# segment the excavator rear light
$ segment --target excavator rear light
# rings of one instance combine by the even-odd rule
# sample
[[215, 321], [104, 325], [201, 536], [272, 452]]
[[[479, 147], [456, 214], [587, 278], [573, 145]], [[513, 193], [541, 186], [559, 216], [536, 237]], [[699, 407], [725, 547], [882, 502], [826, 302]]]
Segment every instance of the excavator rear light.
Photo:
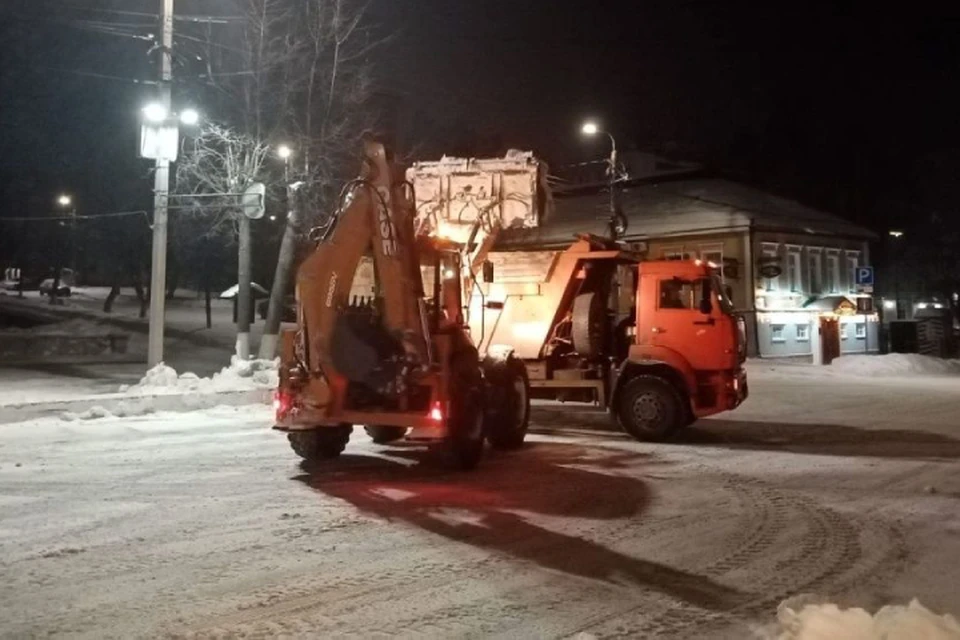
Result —
[[294, 402], [293, 394], [279, 390], [274, 393], [273, 406], [276, 418], [279, 421], [285, 419], [292, 409]]

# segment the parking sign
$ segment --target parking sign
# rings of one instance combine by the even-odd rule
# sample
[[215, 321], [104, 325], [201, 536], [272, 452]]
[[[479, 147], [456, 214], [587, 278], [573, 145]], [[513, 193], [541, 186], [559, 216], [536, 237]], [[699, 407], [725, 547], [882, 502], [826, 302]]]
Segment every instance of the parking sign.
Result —
[[874, 270], [872, 266], [860, 266], [855, 269], [855, 280], [858, 290], [862, 292], [872, 292], [875, 283], [874, 280]]

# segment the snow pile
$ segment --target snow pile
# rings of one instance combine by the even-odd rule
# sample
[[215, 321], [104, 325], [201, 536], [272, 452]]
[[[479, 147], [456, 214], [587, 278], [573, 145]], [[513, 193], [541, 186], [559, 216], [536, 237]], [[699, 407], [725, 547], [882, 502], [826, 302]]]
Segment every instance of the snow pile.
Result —
[[79, 421], [84, 421], [105, 418], [115, 417], [113, 413], [102, 406], [96, 405], [80, 413], [68, 412], [61, 413], [61, 419], [68, 422]]
[[233, 355], [231, 359], [231, 364], [209, 378], [202, 378], [191, 372], [186, 372], [178, 375], [176, 370], [161, 363], [150, 369], [137, 385], [130, 386], [122, 386], [119, 392], [135, 396], [177, 393], [213, 393], [223, 391], [241, 391], [276, 387], [278, 360], [265, 360], [259, 359], [245, 360]]
[[882, 608], [873, 616], [861, 608], [842, 609], [833, 603], [809, 604], [794, 608], [792, 602], [803, 602], [805, 597], [782, 602], [778, 608], [779, 634], [777, 640], [830, 640], [841, 638], [848, 640], [960, 640], [960, 625], [955, 618], [949, 615], [938, 616], [914, 599], [907, 606], [889, 605]]
[[895, 353], [882, 355], [862, 355], [844, 356], [832, 362], [831, 367], [833, 371], [848, 375], [867, 376], [929, 375], [960, 375], [960, 360], [947, 360], [919, 354], [902, 354]]

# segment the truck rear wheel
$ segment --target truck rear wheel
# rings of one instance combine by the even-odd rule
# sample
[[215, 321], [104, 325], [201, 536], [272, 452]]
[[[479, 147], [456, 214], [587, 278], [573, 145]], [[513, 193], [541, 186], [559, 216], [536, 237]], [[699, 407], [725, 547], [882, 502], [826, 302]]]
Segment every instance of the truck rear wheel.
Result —
[[320, 427], [305, 431], [294, 431], [288, 432], [288, 440], [292, 448], [299, 456], [308, 461], [315, 461], [337, 457], [343, 452], [352, 431], [352, 425], [342, 424], [334, 427]]
[[630, 380], [619, 394], [617, 410], [620, 426], [637, 441], [655, 441], [664, 439], [680, 426], [684, 417], [681, 397], [677, 390], [668, 382], [657, 376], [641, 375]]
[[487, 379], [490, 385], [485, 423], [485, 431], [487, 439], [493, 448], [502, 450], [513, 449], [522, 446], [528, 429], [530, 409], [529, 381], [525, 365], [518, 358], [510, 357], [504, 362], [497, 362], [486, 367]]
[[365, 432], [370, 436], [374, 443], [381, 444], [386, 444], [403, 438], [406, 434], [408, 428], [401, 427], [378, 425], [366, 425], [364, 428]]

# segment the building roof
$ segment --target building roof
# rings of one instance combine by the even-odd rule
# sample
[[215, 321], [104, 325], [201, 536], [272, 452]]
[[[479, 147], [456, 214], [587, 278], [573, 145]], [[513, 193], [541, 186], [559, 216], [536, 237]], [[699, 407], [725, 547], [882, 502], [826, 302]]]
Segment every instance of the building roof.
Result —
[[[873, 232], [835, 216], [768, 193], [764, 191], [722, 179], [706, 178], [685, 178], [646, 184], [630, 183], [624, 185], [621, 196], [621, 207], [629, 222], [627, 233], [623, 239], [629, 241], [750, 229], [870, 240], [876, 237]], [[504, 230], [498, 240], [496, 249], [505, 250], [536, 247], [547, 248], [567, 246], [576, 233], [585, 232], [606, 235], [606, 224], [609, 208], [609, 194], [605, 191], [574, 195], [555, 195], [554, 210], [538, 228]]]

